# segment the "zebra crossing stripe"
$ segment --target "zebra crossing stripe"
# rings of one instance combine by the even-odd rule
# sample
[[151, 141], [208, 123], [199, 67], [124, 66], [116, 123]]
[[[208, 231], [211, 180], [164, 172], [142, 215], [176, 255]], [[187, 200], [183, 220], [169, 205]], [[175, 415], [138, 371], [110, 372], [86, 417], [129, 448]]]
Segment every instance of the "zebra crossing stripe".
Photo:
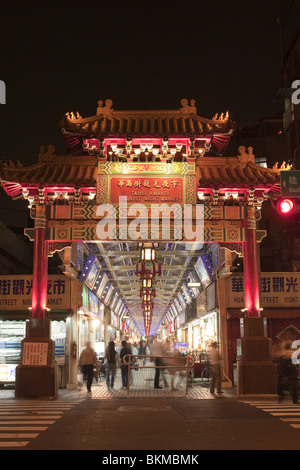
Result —
[[254, 402], [244, 401], [243, 403], [251, 405], [262, 411], [266, 412], [275, 417], [281, 418], [279, 420], [286, 423], [290, 426], [295, 429], [300, 429], [300, 424], [297, 424], [297, 422], [300, 422], [300, 407], [295, 404], [290, 404], [290, 405], [282, 403], [277, 403], [279, 404], [274, 403], [258, 402]]
[[[34, 411], [34, 414], [41, 418], [40, 414], [46, 415], [50, 415], [45, 417], [49, 418], [49, 416], [53, 417], [54, 419], [54, 416], [52, 416], [54, 411]], [[14, 411], [14, 415], [25, 416], [27, 415], [28, 411]], [[4, 412], [0, 411], [0, 420], [2, 415], [3, 416], [6, 417], [6, 415], [11, 415], [12, 411], [7, 412], [7, 411]], [[62, 416], [63, 414], [63, 412], [59, 411], [57, 412], [56, 410], [56, 417], [58, 418]]]
[[270, 407], [261, 406], [257, 406], [257, 408], [262, 410], [265, 411], [293, 411], [295, 410], [300, 411], [300, 409], [299, 408], [295, 408], [295, 406], [285, 406], [284, 408], [278, 407], [274, 408], [273, 406], [269, 408]]
[[32, 424], [40, 425], [38, 424], [45, 425], [51, 425], [55, 423], [55, 421], [39, 421], [41, 420], [33, 421], [26, 420], [24, 421], [1, 421], [0, 424], [0, 430], [3, 425], [7, 425], [11, 424], [16, 425], [27, 425], [25, 424], [34, 425]]
[[53, 425], [56, 421], [60, 419], [65, 412], [72, 409], [75, 405], [75, 402], [49, 403], [37, 402], [33, 404], [28, 402], [18, 401], [9, 403], [1, 399], [0, 404], [0, 448], [21, 448], [25, 447], [42, 432], [48, 429], [49, 425]]
[[7, 448], [16, 447], [24, 447], [28, 445], [30, 441], [5, 441], [1, 442], [0, 440], [0, 448], [3, 447]]
[[[16, 416], [10, 416], [9, 420], [24, 419], [28, 420], [47, 419], [58, 419], [62, 417], [59, 415], [55, 416], [51, 415], [47, 416], [33, 415], [28, 415], [24, 414], [26, 415]], [[1, 412], [0, 414], [0, 421], [1, 423], [4, 418], [4, 420], [8, 418], [8, 416], [1, 416]]]
[[36, 437], [40, 434], [38, 433], [1, 433], [0, 436], [0, 438], [5, 439], [31, 439]]
[[[47, 427], [49, 426], [17, 426], [19, 427], [13, 426], [0, 426], [0, 431], [6, 431], [10, 430], [15, 431], [44, 431], [49, 428]], [[1, 439], [1, 435], [0, 433], [0, 437]]]

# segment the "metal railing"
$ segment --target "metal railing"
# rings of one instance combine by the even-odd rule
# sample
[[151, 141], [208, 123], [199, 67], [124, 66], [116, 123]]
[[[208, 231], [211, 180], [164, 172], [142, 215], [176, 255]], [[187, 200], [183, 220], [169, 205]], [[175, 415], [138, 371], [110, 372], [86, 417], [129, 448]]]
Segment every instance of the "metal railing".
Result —
[[[194, 366], [194, 360], [190, 357], [186, 356], [161, 356], [128, 354], [123, 357], [123, 364], [125, 363], [128, 367], [127, 393], [127, 396], [130, 392], [130, 379], [131, 369], [161, 369], [169, 371], [173, 369], [175, 374], [181, 370], [185, 370], [186, 374], [186, 385], [185, 390], [186, 396], [188, 393], [188, 382], [190, 371]], [[137, 366], [137, 361], [142, 358], [153, 358], [154, 365], [145, 365], [145, 366], [138, 364]], [[161, 365], [155, 365], [155, 360], [162, 360], [163, 364]], [[132, 364], [132, 358], [135, 358], [136, 362]], [[184, 364], [182, 365], [179, 364], [184, 362]], [[129, 362], [127, 362], [127, 357], [128, 359]]]

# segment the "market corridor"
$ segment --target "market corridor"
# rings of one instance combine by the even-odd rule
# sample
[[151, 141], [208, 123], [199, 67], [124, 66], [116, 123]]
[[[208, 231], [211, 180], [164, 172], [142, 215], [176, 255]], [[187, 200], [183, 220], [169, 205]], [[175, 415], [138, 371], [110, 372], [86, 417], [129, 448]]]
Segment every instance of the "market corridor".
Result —
[[[185, 372], [178, 372], [175, 377], [174, 385], [177, 390], [172, 390], [171, 383], [171, 376], [167, 370], [160, 374], [161, 377], [160, 382], [162, 389], [154, 389], [154, 368], [146, 367], [131, 371], [131, 377], [129, 391], [122, 388], [121, 373], [119, 368], [117, 371], [114, 388], [107, 388], [105, 378], [103, 374], [99, 375], [98, 380], [94, 379], [92, 385], [92, 392], [87, 394], [86, 384], [73, 390], [69, 390], [61, 387], [58, 391], [58, 400], [63, 399], [81, 400], [86, 398], [99, 399], [134, 398], [173, 398], [202, 399], [217, 398], [210, 393], [209, 382], [198, 379], [189, 378], [188, 385], [186, 389], [186, 376]], [[14, 398], [14, 388], [8, 389], [0, 390], [0, 398]], [[224, 397], [236, 397], [236, 392], [235, 388], [224, 388], [223, 393]]]

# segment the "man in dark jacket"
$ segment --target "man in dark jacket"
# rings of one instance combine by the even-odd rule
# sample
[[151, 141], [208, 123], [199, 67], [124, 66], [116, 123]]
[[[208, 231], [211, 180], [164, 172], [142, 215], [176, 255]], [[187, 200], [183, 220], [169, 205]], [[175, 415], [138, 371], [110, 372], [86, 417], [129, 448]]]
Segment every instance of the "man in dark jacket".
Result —
[[126, 359], [126, 364], [124, 361], [124, 357], [129, 354], [132, 354], [131, 348], [130, 348], [125, 340], [123, 340], [121, 344], [122, 346], [119, 357], [120, 357], [120, 362], [122, 382], [122, 387], [126, 389], [128, 384], [128, 365], [126, 365], [130, 363], [130, 359], [128, 356]]

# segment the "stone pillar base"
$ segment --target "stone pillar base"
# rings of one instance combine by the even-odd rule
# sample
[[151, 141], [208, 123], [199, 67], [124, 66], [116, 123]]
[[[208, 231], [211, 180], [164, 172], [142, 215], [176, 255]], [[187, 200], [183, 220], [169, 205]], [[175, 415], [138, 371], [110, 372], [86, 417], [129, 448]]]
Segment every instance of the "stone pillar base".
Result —
[[16, 398], [31, 399], [56, 399], [58, 395], [57, 378], [57, 369], [55, 365], [48, 366], [19, 366], [16, 370], [16, 379], [15, 396]]
[[[40, 398], [45, 399], [56, 399], [58, 395], [57, 374], [57, 367], [55, 364], [55, 346], [53, 341], [49, 338], [50, 326], [50, 321], [47, 317], [40, 319], [31, 319], [27, 326], [26, 337], [21, 344], [21, 365], [16, 368], [15, 398], [34, 399]], [[44, 356], [36, 352], [34, 348], [40, 348], [41, 344], [48, 353]]]
[[238, 395], [253, 395], [277, 395], [277, 368], [272, 359], [271, 339], [266, 337], [266, 322], [264, 318], [258, 317], [249, 317], [241, 320], [241, 337], [238, 341]]

